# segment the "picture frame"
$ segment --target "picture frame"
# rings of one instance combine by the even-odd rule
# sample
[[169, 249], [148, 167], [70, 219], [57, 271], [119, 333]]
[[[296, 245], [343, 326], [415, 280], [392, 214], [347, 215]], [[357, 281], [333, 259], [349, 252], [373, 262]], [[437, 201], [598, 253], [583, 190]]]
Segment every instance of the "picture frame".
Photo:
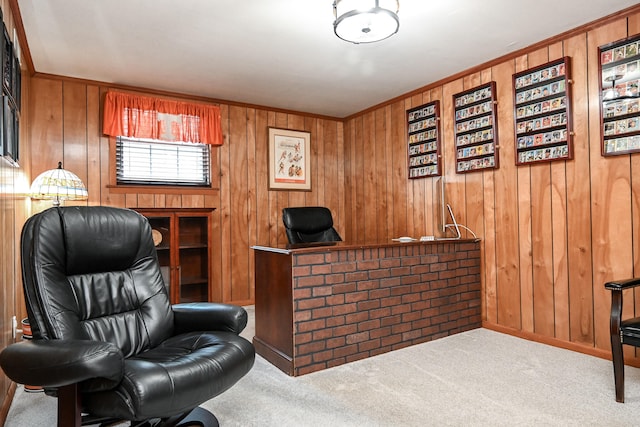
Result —
[[436, 100], [407, 111], [407, 134], [408, 156], [408, 175], [409, 179], [421, 178], [435, 176], [440, 176], [442, 172], [442, 162], [440, 138], [440, 101]]
[[640, 152], [640, 40], [640, 36], [635, 36], [598, 47], [601, 123], [601, 156], [608, 156], [621, 155]]
[[3, 47], [2, 64], [2, 85], [5, 93], [12, 94], [13, 85], [14, 67], [14, 60], [13, 45], [10, 39], [6, 26], [3, 23], [3, 41], [2, 41], [4, 48]]
[[571, 105], [571, 65], [569, 57], [564, 57], [513, 75], [515, 149], [515, 159], [516, 165], [521, 165], [562, 160], [568, 160], [573, 158], [573, 139]]
[[268, 158], [269, 164], [268, 168], [269, 172], [269, 190], [311, 191], [311, 160], [310, 133], [303, 131], [274, 128], [269, 127], [268, 132], [269, 154]]
[[14, 56], [12, 72], [13, 72], [12, 85], [12, 94], [16, 108], [19, 112], [21, 109], [21, 71], [20, 64], [18, 58]]
[[7, 145], [5, 141], [6, 137], [5, 134], [6, 132], [5, 127], [6, 129], [5, 121], [4, 104], [6, 96], [1, 96], [0, 111], [0, 158], [7, 161], [11, 163], [8, 156], [10, 150], [7, 150]]
[[453, 95], [455, 143], [456, 151], [456, 173], [474, 172], [486, 169], [495, 169], [499, 167], [499, 157], [498, 130], [496, 116], [496, 85], [495, 80], [466, 91]]
[[3, 111], [3, 115], [2, 136], [4, 149], [3, 154], [8, 161], [14, 165], [18, 165], [19, 155], [18, 132], [18, 120], [16, 108], [12, 100], [9, 96], [5, 95], [2, 97]]

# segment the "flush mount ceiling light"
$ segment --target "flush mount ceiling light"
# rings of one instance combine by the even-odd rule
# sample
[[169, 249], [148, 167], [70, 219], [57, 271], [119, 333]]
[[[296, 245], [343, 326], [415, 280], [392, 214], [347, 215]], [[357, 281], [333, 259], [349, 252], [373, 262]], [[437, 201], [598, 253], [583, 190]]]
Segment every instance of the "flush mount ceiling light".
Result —
[[399, 0], [335, 0], [333, 5], [335, 18], [334, 25], [334, 31], [337, 36], [343, 40], [357, 44], [375, 42], [383, 40], [391, 36], [397, 32], [399, 27], [399, 20], [397, 14], [399, 10]]

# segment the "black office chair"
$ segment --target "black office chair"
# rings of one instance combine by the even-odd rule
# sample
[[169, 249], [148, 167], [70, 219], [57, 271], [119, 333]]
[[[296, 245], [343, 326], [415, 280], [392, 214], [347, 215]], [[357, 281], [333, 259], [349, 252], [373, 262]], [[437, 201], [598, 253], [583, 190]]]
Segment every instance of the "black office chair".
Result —
[[43, 386], [46, 392], [58, 396], [58, 426], [97, 424], [108, 425], [116, 420], [133, 420], [135, 426], [158, 426], [193, 425], [194, 419], [199, 417], [203, 425], [218, 426], [214, 415], [197, 406], [231, 387], [252, 369], [255, 356], [253, 344], [238, 335], [247, 324], [247, 313], [242, 307], [213, 303], [196, 303], [171, 305], [161, 274], [149, 224], [144, 217], [131, 210], [106, 207], [63, 207], [49, 209], [28, 219], [23, 229], [21, 245], [23, 281], [26, 303], [33, 339], [10, 345], [0, 355], [0, 365], [8, 377], [19, 383]]
[[333, 220], [331, 212], [327, 207], [290, 207], [283, 209], [283, 220], [285, 227], [287, 236], [290, 244], [306, 243], [329, 242], [341, 241], [342, 239], [333, 226]]
[[610, 335], [616, 397], [617, 402], [624, 403], [624, 358], [622, 346], [624, 344], [640, 347], [640, 317], [626, 319], [622, 320], [623, 294], [623, 290], [633, 288], [640, 285], [640, 278], [635, 278], [619, 281], [612, 281], [605, 284], [605, 288], [612, 291], [611, 296]]

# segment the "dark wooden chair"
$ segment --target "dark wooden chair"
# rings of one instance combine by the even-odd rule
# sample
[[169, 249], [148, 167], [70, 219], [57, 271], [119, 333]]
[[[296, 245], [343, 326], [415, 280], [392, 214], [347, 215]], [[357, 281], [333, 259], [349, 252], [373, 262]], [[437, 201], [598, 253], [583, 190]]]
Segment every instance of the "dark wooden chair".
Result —
[[611, 303], [610, 334], [616, 396], [616, 401], [624, 403], [624, 357], [622, 347], [623, 344], [640, 347], [640, 317], [624, 319], [622, 315], [623, 299], [623, 291], [640, 285], [640, 278], [635, 278], [618, 281], [613, 281], [605, 283], [605, 288], [611, 291]]

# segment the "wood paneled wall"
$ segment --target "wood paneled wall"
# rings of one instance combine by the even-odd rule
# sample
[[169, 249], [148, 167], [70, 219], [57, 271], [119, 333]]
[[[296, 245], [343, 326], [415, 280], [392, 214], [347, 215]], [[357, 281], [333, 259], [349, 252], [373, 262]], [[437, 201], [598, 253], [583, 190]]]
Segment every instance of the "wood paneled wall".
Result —
[[[26, 194], [30, 185], [29, 162], [24, 160], [30, 158], [30, 148], [26, 140], [28, 135], [29, 121], [25, 114], [20, 116], [20, 161], [19, 166], [11, 165], [0, 157], [0, 315], [0, 350], [13, 343], [12, 326], [12, 317], [16, 315], [18, 323], [25, 316], [21, 283], [19, 244], [20, 232], [25, 219], [29, 216], [29, 204]], [[0, 425], [2, 425], [9, 409], [15, 386], [0, 370]], [[1, 0], [0, 7], [3, 13], [3, 19], [11, 36], [13, 36], [14, 23], [9, 0]], [[30, 84], [28, 73], [22, 73], [22, 94], [28, 98]]]
[[[77, 174], [87, 184], [89, 195], [88, 205], [106, 205], [133, 208], [184, 208], [203, 207], [214, 208], [213, 242], [214, 300], [248, 305], [254, 301], [254, 276], [252, 245], [275, 245], [287, 243], [281, 218], [281, 209], [286, 206], [323, 205], [334, 211], [337, 226], [341, 229], [345, 209], [341, 191], [344, 186], [343, 171], [343, 123], [337, 120], [292, 114], [245, 106], [221, 104], [224, 145], [214, 148], [214, 165], [216, 189], [199, 194], [163, 193], [141, 191], [124, 193], [109, 187], [109, 138], [101, 135], [101, 112], [103, 99], [108, 87], [69, 80], [34, 77], [31, 82], [32, 92], [29, 113], [32, 119], [31, 134], [33, 150], [40, 154], [31, 158], [33, 176], [62, 162], [65, 168]], [[311, 132], [312, 168], [312, 192], [287, 191], [267, 191], [268, 127], [302, 130]]]
[[[17, 239], [26, 216], [47, 206], [42, 202], [28, 203], [24, 195], [32, 178], [60, 162], [84, 179], [90, 193], [88, 204], [138, 208], [161, 207], [215, 207], [213, 231], [216, 300], [242, 304], [254, 302], [252, 245], [278, 245], [286, 242], [280, 213], [284, 206], [323, 205], [332, 209], [337, 227], [347, 242], [383, 242], [400, 235], [436, 235], [436, 179], [407, 179], [406, 109], [434, 100], [441, 100], [446, 195], [459, 221], [474, 231], [482, 240], [483, 319], [487, 327], [605, 357], [609, 354], [608, 316], [610, 300], [602, 285], [606, 280], [640, 274], [639, 240], [640, 214], [640, 154], [603, 158], [600, 154], [600, 118], [598, 90], [597, 47], [640, 32], [640, 14], [634, 13], [615, 20], [607, 20], [509, 60], [495, 61], [486, 67], [425, 88], [344, 120], [339, 120], [249, 106], [221, 104], [225, 142], [216, 152], [218, 189], [204, 194], [121, 193], [109, 187], [109, 139], [101, 135], [101, 104], [108, 85], [45, 77], [23, 77], [23, 111], [21, 119], [21, 166], [14, 169], [0, 162], [0, 221], [3, 243], [0, 253], [2, 288], [0, 349], [10, 342], [10, 317], [20, 311]], [[573, 86], [574, 160], [515, 167], [512, 74], [563, 56], [571, 57]], [[497, 81], [501, 168], [482, 172], [455, 174], [452, 95], [489, 81]], [[313, 192], [267, 191], [267, 127], [311, 131]], [[629, 293], [625, 305], [627, 312], [640, 311], [640, 295]], [[10, 388], [10, 383], [2, 374], [0, 384], [3, 394]], [[640, 366], [640, 358], [632, 358], [630, 362]], [[7, 3], [15, 0], [0, 0], [4, 11]]]
[[[441, 101], [446, 197], [460, 222], [470, 228], [482, 239], [483, 275], [483, 317], [486, 326], [518, 335], [602, 356], [609, 355], [609, 320], [610, 296], [603, 286], [606, 281], [640, 274], [640, 235], [640, 154], [603, 158], [600, 153], [601, 142], [597, 47], [640, 32], [640, 14], [632, 14], [607, 21], [502, 62], [497, 62], [438, 86], [431, 86], [393, 102], [349, 118], [345, 124], [345, 153], [346, 211], [360, 214], [347, 216], [345, 238], [353, 242], [383, 241], [402, 235], [416, 236], [437, 234], [435, 178], [407, 180], [406, 110], [437, 99]], [[563, 57], [571, 57], [574, 135], [574, 160], [515, 167], [514, 116], [512, 74]], [[456, 175], [452, 95], [490, 81], [497, 83], [500, 169]], [[625, 302], [626, 313], [640, 312], [640, 294], [629, 293]], [[631, 355], [634, 349], [625, 349]]]

